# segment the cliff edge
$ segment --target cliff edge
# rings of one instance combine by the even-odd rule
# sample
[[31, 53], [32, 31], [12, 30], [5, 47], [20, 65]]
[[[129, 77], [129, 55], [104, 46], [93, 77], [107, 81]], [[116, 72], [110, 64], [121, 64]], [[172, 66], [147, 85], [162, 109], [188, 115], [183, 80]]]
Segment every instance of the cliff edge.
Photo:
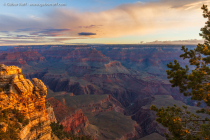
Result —
[[6, 66], [2, 64], [0, 67], [0, 127], [1, 139], [7, 140], [12, 139], [31, 140], [35, 139], [42, 140], [51, 140], [51, 133], [50, 120], [48, 116], [48, 113], [45, 106], [45, 100], [47, 93], [47, 89], [43, 82], [36, 78], [32, 78], [33, 85], [29, 79], [25, 79], [21, 69], [15, 66]]

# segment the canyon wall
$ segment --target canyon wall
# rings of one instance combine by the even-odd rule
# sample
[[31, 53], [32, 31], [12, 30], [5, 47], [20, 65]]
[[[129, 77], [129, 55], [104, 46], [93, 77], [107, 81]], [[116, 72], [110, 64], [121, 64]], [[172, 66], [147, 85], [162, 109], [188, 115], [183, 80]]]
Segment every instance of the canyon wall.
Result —
[[[24, 78], [23, 73], [22, 75], [21, 69], [15, 66], [9, 66], [1, 65], [0, 68], [0, 108], [0, 112], [6, 113], [6, 109], [9, 113], [6, 119], [2, 119], [2, 123], [4, 123], [4, 126], [8, 126], [8, 128], [5, 127], [6, 132], [9, 128], [9, 125], [15, 122], [20, 126], [19, 131], [19, 137], [23, 140], [30, 140], [34, 139], [45, 140], [51, 140], [51, 131], [50, 122], [47, 111], [45, 105], [45, 98], [47, 94], [47, 89], [43, 82], [36, 78], [32, 78], [33, 85], [30, 80]], [[14, 120], [9, 122], [5, 120], [7, 119]]]
[[55, 116], [57, 120], [58, 121], [63, 125], [65, 133], [66, 132], [71, 132], [75, 134], [77, 134], [83, 130], [83, 128], [87, 127], [89, 123], [89, 122], [87, 118], [83, 113], [81, 109], [76, 110], [72, 108], [68, 107], [64, 105], [59, 101], [55, 99], [52, 97], [53, 98], [48, 98], [46, 101], [50, 103], [53, 108], [54, 112], [55, 112]]

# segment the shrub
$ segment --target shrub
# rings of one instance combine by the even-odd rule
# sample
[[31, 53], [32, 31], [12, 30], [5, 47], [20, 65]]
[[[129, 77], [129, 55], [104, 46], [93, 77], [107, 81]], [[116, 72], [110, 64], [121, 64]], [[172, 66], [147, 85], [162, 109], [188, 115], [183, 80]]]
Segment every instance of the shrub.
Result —
[[15, 128], [21, 129], [21, 126], [17, 121], [14, 125]]
[[21, 113], [17, 113], [16, 116], [16, 117], [20, 123], [23, 123], [24, 117], [25, 116]]
[[47, 109], [49, 107], [52, 105], [48, 102], [45, 103]]
[[18, 131], [16, 126], [14, 125], [9, 124], [8, 127], [7, 131], [6, 132], [0, 131], [0, 139], [3, 140], [3, 139], [6, 140], [20, 140], [19, 135], [19, 131]]
[[6, 109], [2, 111], [3, 113], [3, 117], [6, 118], [7, 118], [8, 114], [9, 114], [9, 110], [7, 109]]
[[29, 119], [25, 119], [23, 122], [23, 126], [30, 124], [29, 123]]
[[0, 122], [3, 122], [4, 118], [3, 114], [0, 114]]
[[15, 109], [12, 110], [13, 114], [18, 114], [19, 112], [19, 110]]
[[8, 83], [4, 88], [5, 91], [8, 91], [10, 89], [10, 85]]
[[36, 129], [36, 126], [32, 127], [31, 128], [30, 130], [31, 132]]

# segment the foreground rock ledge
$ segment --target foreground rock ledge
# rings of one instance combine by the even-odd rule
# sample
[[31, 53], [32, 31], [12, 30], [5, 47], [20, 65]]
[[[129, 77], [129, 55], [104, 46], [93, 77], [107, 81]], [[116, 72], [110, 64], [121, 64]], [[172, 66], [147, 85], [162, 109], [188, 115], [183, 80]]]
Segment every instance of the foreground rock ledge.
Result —
[[50, 121], [48, 117], [48, 113], [45, 106], [45, 100], [47, 93], [47, 89], [43, 82], [40, 80], [36, 78], [32, 78], [33, 84], [32, 84], [30, 80], [24, 78], [24, 76], [21, 69], [15, 66], [10, 66], [0, 65], [0, 109], [2, 110], [9, 109], [13, 109], [17, 110], [22, 114], [23, 114], [25, 119], [26, 117], [29, 121], [29, 123], [21, 128], [19, 135], [19, 137], [23, 140], [31, 140], [35, 139], [44, 140], [51, 140], [51, 132]]

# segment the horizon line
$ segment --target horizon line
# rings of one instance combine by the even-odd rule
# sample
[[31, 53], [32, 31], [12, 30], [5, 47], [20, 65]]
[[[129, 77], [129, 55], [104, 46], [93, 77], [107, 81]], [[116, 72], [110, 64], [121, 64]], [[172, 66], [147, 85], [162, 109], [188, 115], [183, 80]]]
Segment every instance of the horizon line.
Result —
[[150, 43], [146, 44], [148, 43], [142, 44], [87, 44], [89, 43], [85, 44], [81, 44], [77, 43], [79, 44], [47, 44], [33, 45], [0, 45], [0, 47], [12, 47], [27, 46], [58, 46], [56, 45], [63, 46], [68, 46], [79, 45], [77, 46], [82, 45], [183, 45], [181, 46], [188, 45], [197, 45], [200, 43], [196, 44], [158, 44], [160, 43], [156, 44]]

